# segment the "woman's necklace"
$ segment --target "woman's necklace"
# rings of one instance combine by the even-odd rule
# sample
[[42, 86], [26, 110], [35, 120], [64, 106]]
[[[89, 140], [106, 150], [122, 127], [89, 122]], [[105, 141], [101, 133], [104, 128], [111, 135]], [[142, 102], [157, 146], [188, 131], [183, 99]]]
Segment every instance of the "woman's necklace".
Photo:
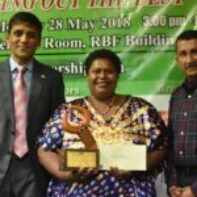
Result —
[[94, 108], [95, 108], [97, 112], [103, 116], [106, 116], [111, 110], [113, 106], [116, 99], [116, 95], [113, 95], [109, 104], [105, 106], [105, 111], [104, 109], [103, 111], [104, 107], [101, 108], [98, 104], [95, 103], [97, 103], [95, 98], [92, 96], [89, 97], [89, 100]]

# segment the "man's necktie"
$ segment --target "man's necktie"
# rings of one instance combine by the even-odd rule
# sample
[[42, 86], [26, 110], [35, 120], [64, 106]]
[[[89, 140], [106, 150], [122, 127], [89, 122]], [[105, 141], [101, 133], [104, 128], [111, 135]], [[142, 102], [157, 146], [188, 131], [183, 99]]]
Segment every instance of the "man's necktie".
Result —
[[26, 68], [21, 66], [19, 67], [18, 67], [14, 90], [14, 99], [15, 119], [15, 140], [13, 150], [16, 155], [21, 158], [22, 157], [28, 152], [28, 149], [26, 135], [26, 125], [27, 111], [26, 106], [27, 108], [27, 100], [26, 87], [24, 77], [24, 75]]

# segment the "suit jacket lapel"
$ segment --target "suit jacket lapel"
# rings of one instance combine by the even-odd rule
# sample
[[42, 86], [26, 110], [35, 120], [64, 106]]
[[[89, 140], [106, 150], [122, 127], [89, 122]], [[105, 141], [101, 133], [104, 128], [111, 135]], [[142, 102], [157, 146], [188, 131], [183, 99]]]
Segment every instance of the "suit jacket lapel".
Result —
[[33, 70], [32, 77], [30, 92], [29, 98], [28, 109], [28, 122], [31, 122], [31, 115], [35, 109], [41, 95], [43, 84], [43, 80], [42, 76], [46, 76], [43, 73], [42, 69], [40, 67], [38, 62], [34, 60]]
[[1, 107], [3, 107], [8, 114], [11, 114], [12, 121], [14, 119], [13, 106], [13, 91], [11, 75], [9, 66], [9, 62], [7, 59], [7, 61], [2, 63], [0, 66], [0, 93], [2, 94], [1, 97], [3, 100], [1, 102]]

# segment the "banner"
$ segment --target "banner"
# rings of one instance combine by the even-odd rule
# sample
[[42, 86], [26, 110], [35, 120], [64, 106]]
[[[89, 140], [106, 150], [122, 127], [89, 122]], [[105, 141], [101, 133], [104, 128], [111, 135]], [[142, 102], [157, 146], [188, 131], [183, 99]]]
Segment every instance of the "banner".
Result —
[[[182, 82], [184, 77], [180, 70], [176, 67], [176, 60], [174, 42], [176, 38], [183, 30], [190, 29], [197, 29], [197, 5], [196, 0], [0, 0], [0, 60], [6, 59], [9, 55], [9, 48], [5, 41], [5, 37], [10, 17], [15, 13], [19, 11], [26, 11], [34, 13], [39, 17], [43, 24], [42, 44], [36, 53], [36, 58], [42, 62], [51, 66], [60, 71], [64, 76], [65, 88], [65, 97], [69, 100], [78, 97], [87, 96], [89, 92], [83, 65], [84, 60], [90, 52], [96, 49], [104, 48], [112, 50], [118, 54], [122, 61], [122, 70], [117, 89], [117, 93], [126, 94], [130, 94], [142, 97], [151, 102], [160, 112], [166, 122], [169, 97], [174, 88]], [[157, 195], [162, 197], [167, 196], [166, 191], [166, 187], [161, 178], [159, 176], [156, 183]]]
[[41, 19], [44, 29], [42, 43], [36, 54], [37, 59], [54, 67], [64, 74], [65, 87], [66, 87], [65, 95], [68, 99], [78, 97], [84, 96], [89, 94], [84, 71], [83, 64], [85, 58], [93, 50], [101, 48], [111, 49], [119, 55], [122, 61], [122, 72], [117, 89], [117, 93], [130, 94], [144, 97], [149, 100], [161, 110], [166, 110], [168, 105], [168, 98], [173, 89], [183, 81], [183, 74], [176, 68], [174, 45], [174, 41], [178, 34], [185, 29], [197, 29], [197, 7], [196, 0], [95, 0], [0, 0], [0, 60], [6, 59], [10, 51], [4, 40], [9, 18], [16, 12], [21, 11], [27, 11], [35, 13]]

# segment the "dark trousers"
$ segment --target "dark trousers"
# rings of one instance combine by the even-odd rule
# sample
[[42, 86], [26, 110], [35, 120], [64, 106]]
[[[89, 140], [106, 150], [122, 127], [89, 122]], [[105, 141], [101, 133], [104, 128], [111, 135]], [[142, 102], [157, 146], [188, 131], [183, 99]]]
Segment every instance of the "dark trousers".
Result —
[[42, 197], [40, 188], [35, 179], [36, 178], [32, 168], [32, 162], [29, 157], [28, 155], [27, 155], [22, 158], [18, 158], [18, 157], [13, 155], [10, 164], [8, 171], [1, 186], [0, 187], [0, 196], [5, 197]]

